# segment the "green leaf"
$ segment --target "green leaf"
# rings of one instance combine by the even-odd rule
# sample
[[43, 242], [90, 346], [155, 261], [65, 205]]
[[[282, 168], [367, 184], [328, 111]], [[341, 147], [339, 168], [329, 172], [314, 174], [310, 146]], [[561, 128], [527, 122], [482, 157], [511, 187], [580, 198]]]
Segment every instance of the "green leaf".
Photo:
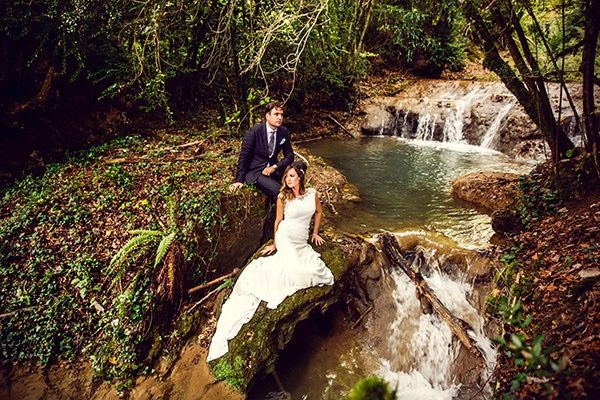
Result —
[[521, 339], [518, 335], [514, 334], [511, 334], [511, 340], [517, 348], [519, 348], [523, 347], [523, 344]]
[[574, 153], [574, 148], [570, 148], [572, 149], [568, 149], [565, 153], [566, 157], [568, 158], [572, 157], [572, 156]]
[[157, 249], [154, 266], [155, 267], [160, 264], [160, 263], [168, 251], [172, 243], [175, 238], [176, 234], [175, 232], [163, 237]]
[[156, 240], [156, 236], [152, 233], [155, 231], [145, 231], [146, 233], [134, 237], [127, 242], [112, 258], [108, 268], [107, 275], [109, 277], [113, 276], [112, 281], [109, 288], [112, 288], [117, 281], [122, 277], [126, 270], [125, 266], [125, 262], [127, 259], [135, 250], [140, 248], [151, 242]]
[[521, 381], [520, 383], [518, 379], [513, 379], [511, 382], [510, 390], [511, 392], [515, 392], [519, 390], [521, 385]]
[[538, 335], [534, 340], [532, 347], [532, 352], [534, 357], [538, 357], [541, 355], [542, 351], [542, 342], [544, 338], [544, 335]]

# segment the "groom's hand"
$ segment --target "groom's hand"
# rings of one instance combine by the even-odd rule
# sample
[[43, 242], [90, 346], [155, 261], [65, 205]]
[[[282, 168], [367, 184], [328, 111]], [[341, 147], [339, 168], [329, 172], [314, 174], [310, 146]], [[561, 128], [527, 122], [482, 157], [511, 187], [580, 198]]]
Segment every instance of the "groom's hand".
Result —
[[243, 183], [241, 182], [235, 182], [229, 186], [229, 191], [234, 193], [238, 191], [243, 185]]
[[262, 174], [266, 176], [269, 176], [276, 171], [277, 167], [274, 165], [272, 166], [270, 166], [263, 169]]

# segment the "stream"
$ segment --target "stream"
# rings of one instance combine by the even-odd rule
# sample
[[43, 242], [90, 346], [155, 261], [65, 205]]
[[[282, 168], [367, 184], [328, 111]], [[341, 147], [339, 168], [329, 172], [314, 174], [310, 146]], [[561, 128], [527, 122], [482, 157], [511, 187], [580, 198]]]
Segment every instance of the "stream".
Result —
[[491, 170], [520, 173], [528, 172], [531, 166], [513, 161], [499, 152], [465, 144], [415, 140], [409, 141], [396, 137], [367, 137], [353, 140], [326, 139], [304, 144], [313, 154], [319, 156], [347, 177], [359, 190], [362, 201], [334, 222], [342, 230], [353, 232], [385, 230], [392, 231], [423, 230], [444, 235], [464, 247], [479, 248], [488, 244], [492, 233], [490, 217], [450, 197], [451, 181], [458, 177], [474, 171]]
[[[384, 271], [384, 280], [389, 288], [385, 295], [376, 300], [373, 310], [357, 329], [347, 329], [354, 321], [344, 321], [342, 310], [334, 309], [301, 324], [292, 341], [282, 353], [276, 369], [282, 386], [269, 376], [249, 393], [249, 399], [338, 399], [343, 397], [361, 377], [374, 374], [384, 378], [392, 389], [397, 389], [397, 398], [423, 400], [485, 398], [491, 393], [487, 380], [495, 365], [496, 351], [485, 331], [481, 311], [485, 297], [473, 283], [473, 276], [468, 273], [473, 257], [456, 258], [447, 256], [456, 249], [475, 254], [477, 250], [486, 247], [492, 234], [490, 217], [453, 199], [450, 194], [451, 180], [471, 172], [485, 170], [525, 173], [532, 167], [526, 164], [520, 164], [493, 150], [463, 144], [407, 140], [397, 137], [366, 137], [359, 139], [324, 139], [302, 145], [345, 175], [350, 183], [358, 188], [361, 199], [327, 220], [341, 231], [359, 233], [376, 241], [376, 233], [382, 230], [394, 232], [401, 241], [415, 239], [419, 243], [407, 257], [422, 274], [436, 295], [454, 315], [463, 319], [472, 327], [474, 339], [483, 355], [478, 362], [467, 355], [446, 324], [433, 313], [425, 312], [417, 297], [415, 285], [400, 271]], [[423, 244], [423, 237], [433, 246]]]

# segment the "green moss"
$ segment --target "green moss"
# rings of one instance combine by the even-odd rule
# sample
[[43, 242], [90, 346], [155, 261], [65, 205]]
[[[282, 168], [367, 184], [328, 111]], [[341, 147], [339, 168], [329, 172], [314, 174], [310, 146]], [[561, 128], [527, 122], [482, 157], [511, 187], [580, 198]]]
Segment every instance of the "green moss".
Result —
[[237, 355], [231, 363], [229, 358], [222, 358], [217, 362], [213, 368], [213, 373], [218, 380], [223, 380], [229, 384], [229, 385], [238, 390], [242, 390], [244, 386], [244, 364], [241, 357]]
[[360, 379], [344, 400], [391, 400], [396, 398], [396, 392], [390, 390], [388, 384], [382, 378], [375, 376], [370, 376]]
[[314, 312], [324, 312], [331, 306], [340, 300], [343, 292], [344, 275], [348, 272], [351, 264], [348, 260], [350, 256], [347, 252], [352, 251], [336, 241], [330, 241], [321, 251], [322, 258], [335, 275], [336, 284], [329, 286], [313, 287], [299, 291], [289, 297], [274, 310], [267, 309], [264, 304], [260, 306], [251, 321], [243, 326], [235, 338], [229, 342], [229, 352], [220, 359], [212, 367], [216, 376], [218, 367], [222, 373], [224, 365], [235, 365], [235, 360], [240, 359], [245, 360], [246, 364], [242, 370], [236, 370], [234, 374], [230, 374], [235, 382], [234, 387], [243, 392], [247, 390], [261, 374], [274, 370], [278, 357], [279, 351], [283, 349], [292, 338], [298, 323], [306, 319]]

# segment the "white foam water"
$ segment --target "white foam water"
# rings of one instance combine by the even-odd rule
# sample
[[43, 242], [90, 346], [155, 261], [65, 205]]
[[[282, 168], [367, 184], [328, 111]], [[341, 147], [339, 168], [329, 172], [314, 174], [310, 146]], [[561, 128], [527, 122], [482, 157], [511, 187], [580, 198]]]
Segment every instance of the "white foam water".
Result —
[[[392, 323], [388, 353], [380, 358], [380, 366], [377, 373], [397, 390], [397, 399], [433, 400], [454, 398], [460, 390], [460, 383], [455, 382], [452, 372], [452, 367], [461, 347], [460, 341], [453, 339], [453, 335], [445, 321], [441, 321], [434, 313], [423, 314], [418, 300], [415, 285], [402, 271], [392, 271], [390, 274], [396, 286], [393, 292], [393, 298], [396, 309], [396, 317]], [[475, 308], [468, 302], [472, 289], [471, 285], [458, 278], [453, 278], [436, 267], [440, 261], [433, 251], [420, 249], [421, 254], [430, 267], [428, 276], [423, 275], [427, 283], [436, 295], [452, 314], [466, 321], [474, 329], [471, 334], [485, 358], [486, 366], [481, 375], [485, 380], [495, 367], [496, 351], [484, 333], [484, 321]]]

